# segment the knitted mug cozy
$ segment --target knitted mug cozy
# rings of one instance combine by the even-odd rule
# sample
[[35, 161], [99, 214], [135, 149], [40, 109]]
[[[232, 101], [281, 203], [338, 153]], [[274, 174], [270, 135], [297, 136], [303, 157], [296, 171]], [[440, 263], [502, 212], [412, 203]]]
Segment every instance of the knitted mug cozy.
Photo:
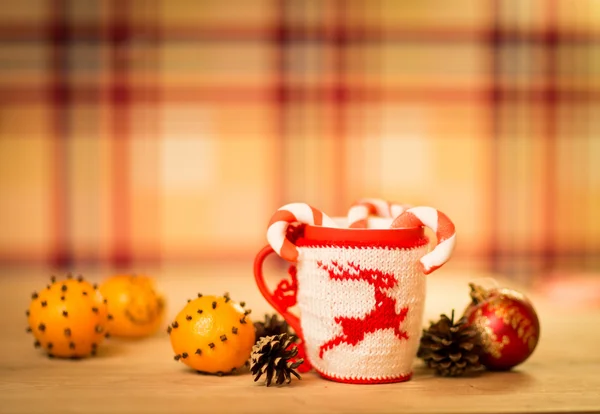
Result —
[[412, 366], [419, 344], [425, 295], [425, 280], [415, 264], [425, 252], [426, 245], [412, 248], [354, 247], [301, 247], [303, 260], [298, 265], [298, 303], [308, 358], [315, 370], [325, 377], [350, 382], [389, 382], [409, 379], [412, 373]]

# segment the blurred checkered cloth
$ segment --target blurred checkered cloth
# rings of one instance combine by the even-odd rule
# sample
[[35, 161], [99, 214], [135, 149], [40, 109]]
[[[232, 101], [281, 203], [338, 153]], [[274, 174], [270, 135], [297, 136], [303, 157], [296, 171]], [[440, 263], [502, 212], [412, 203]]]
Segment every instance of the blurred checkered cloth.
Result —
[[306, 201], [333, 215], [343, 214], [355, 198], [368, 196], [439, 207], [455, 220], [460, 236], [457, 258], [482, 259], [497, 271], [540, 270], [563, 264], [597, 267], [600, 247], [600, 152], [598, 106], [600, 87], [600, 3], [593, 0], [457, 1], [198, 1], [2, 0], [0, 19], [0, 257], [1, 261], [40, 260], [68, 267], [87, 260], [126, 264], [141, 260], [178, 260], [249, 256], [264, 243], [267, 220], [277, 207], [291, 201]]

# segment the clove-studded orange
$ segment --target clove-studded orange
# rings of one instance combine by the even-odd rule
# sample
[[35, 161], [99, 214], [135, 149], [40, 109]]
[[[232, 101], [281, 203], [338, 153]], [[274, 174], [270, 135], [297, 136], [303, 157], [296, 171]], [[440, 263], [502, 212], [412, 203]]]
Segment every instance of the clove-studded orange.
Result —
[[49, 356], [79, 358], [95, 354], [98, 346], [108, 334], [107, 325], [110, 316], [107, 310], [106, 302], [98, 291], [95, 285], [90, 284], [80, 276], [75, 280], [69, 275], [66, 279], [57, 281], [53, 276], [50, 283], [44, 290], [32, 293], [32, 299], [27, 314], [29, 326], [28, 330], [32, 333], [36, 340], [34, 346], [43, 348]]
[[148, 336], [156, 332], [162, 323], [164, 311], [164, 298], [156, 292], [153, 281], [150, 277], [142, 275], [116, 275], [107, 279], [100, 287], [100, 292], [108, 301], [108, 310], [114, 317], [108, 324], [112, 336], [136, 338]]
[[227, 294], [220, 297], [214, 296], [203, 296], [198, 293], [198, 298], [189, 301], [177, 316], [168, 329], [169, 334], [176, 361], [180, 361], [201, 373], [220, 374], [225, 374], [234, 372], [248, 361], [255, 341], [255, 333], [253, 324], [248, 315], [251, 310], [244, 310], [245, 304], [233, 302]]

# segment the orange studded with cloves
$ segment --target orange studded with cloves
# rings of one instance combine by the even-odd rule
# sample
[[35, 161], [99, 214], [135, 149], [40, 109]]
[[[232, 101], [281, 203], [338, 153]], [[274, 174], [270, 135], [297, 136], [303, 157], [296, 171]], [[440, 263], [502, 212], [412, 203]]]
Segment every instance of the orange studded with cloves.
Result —
[[155, 291], [153, 281], [150, 277], [142, 275], [125, 275], [112, 276], [102, 283], [99, 289], [103, 297], [108, 300], [108, 308], [113, 318], [109, 323], [110, 333], [115, 337], [141, 338], [154, 334], [162, 325], [165, 306], [163, 297]]
[[175, 354], [174, 358], [201, 373], [220, 374], [225, 374], [233, 372], [244, 365], [249, 359], [255, 340], [255, 333], [253, 324], [248, 316], [250, 310], [245, 310], [243, 302], [238, 303], [231, 300], [227, 294], [220, 296], [203, 296], [198, 293], [198, 298], [189, 301], [168, 328], [172, 347]]
[[49, 357], [59, 357], [80, 358], [94, 355], [104, 338], [108, 336], [107, 327], [109, 316], [105, 302], [95, 286], [84, 280], [81, 276], [76, 279], [69, 276], [63, 280], [57, 280], [52, 276], [51, 283], [45, 289], [33, 293], [29, 308], [26, 312], [29, 326], [27, 330], [32, 333], [35, 338], [35, 347], [44, 349]]

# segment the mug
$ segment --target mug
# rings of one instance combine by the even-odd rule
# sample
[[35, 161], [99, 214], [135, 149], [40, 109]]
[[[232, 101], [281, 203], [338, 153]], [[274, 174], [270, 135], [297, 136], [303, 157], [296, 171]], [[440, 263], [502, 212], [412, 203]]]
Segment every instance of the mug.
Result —
[[[255, 259], [254, 270], [256, 282], [263, 296], [283, 317], [294, 330], [300, 341], [301, 353], [305, 358], [303, 371], [313, 368], [323, 377], [334, 381], [352, 383], [384, 383], [405, 381], [411, 379], [413, 362], [419, 346], [426, 291], [425, 273], [430, 273], [448, 260], [455, 243], [454, 226], [444, 214], [436, 211], [436, 223], [431, 222], [431, 207], [418, 207], [409, 209], [396, 218], [368, 218], [366, 228], [349, 228], [346, 218], [331, 219], [310, 206], [295, 214], [288, 205], [278, 210], [271, 221], [267, 237], [270, 243], [259, 252]], [[287, 279], [281, 281], [272, 293], [265, 284], [262, 268], [265, 259], [274, 251], [291, 262]], [[431, 227], [438, 235], [438, 247], [427, 255], [429, 241], [424, 232], [424, 226]], [[296, 316], [289, 309], [297, 304], [300, 316]], [[276, 241], [275, 233], [281, 233], [282, 240]]]

